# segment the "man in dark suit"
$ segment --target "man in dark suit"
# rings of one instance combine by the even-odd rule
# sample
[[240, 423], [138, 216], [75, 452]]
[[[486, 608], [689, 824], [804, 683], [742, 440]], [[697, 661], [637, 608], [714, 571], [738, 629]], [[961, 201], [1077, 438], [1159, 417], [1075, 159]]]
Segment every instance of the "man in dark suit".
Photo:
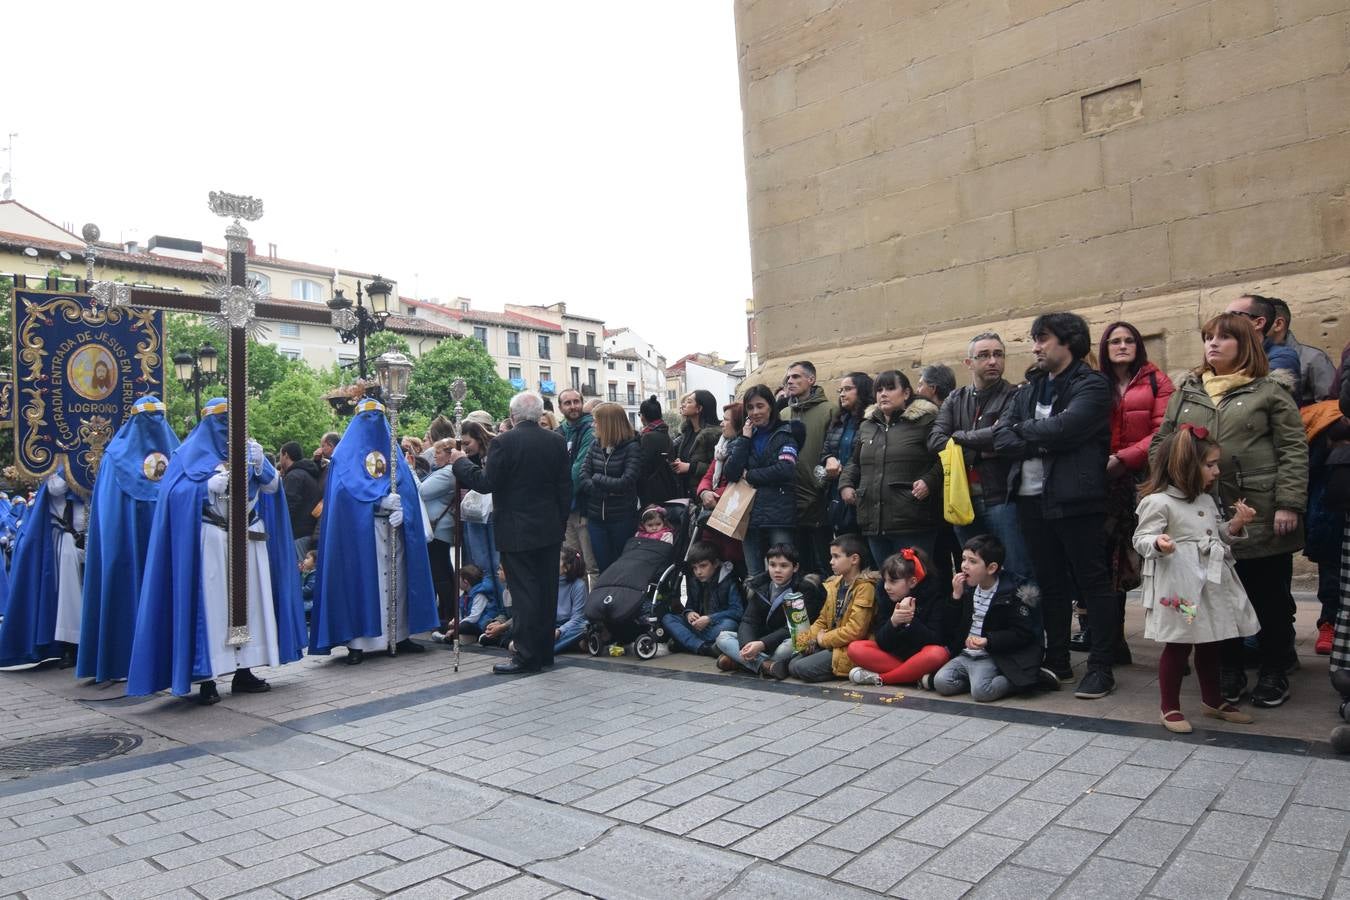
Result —
[[499, 675], [535, 672], [552, 665], [560, 551], [572, 500], [571, 464], [564, 438], [538, 426], [544, 408], [542, 398], [534, 392], [521, 392], [513, 397], [509, 406], [514, 428], [494, 439], [487, 469], [478, 467], [459, 450], [450, 452], [454, 475], [461, 486], [493, 496], [495, 536], [510, 587], [513, 606], [514, 657], [510, 662], [496, 665], [492, 670]]

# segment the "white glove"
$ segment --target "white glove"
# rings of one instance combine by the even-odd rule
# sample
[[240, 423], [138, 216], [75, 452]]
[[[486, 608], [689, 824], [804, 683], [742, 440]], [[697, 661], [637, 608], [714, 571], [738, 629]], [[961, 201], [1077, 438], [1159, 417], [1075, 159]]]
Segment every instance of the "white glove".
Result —
[[380, 510], [384, 512], [389, 512], [402, 509], [402, 500], [401, 495], [394, 493], [390, 493], [381, 498], [379, 506]]
[[228, 472], [218, 471], [208, 479], [207, 485], [209, 493], [211, 494], [213, 499], [225, 494], [228, 490], [229, 480]]
[[389, 513], [388, 520], [391, 528], [400, 528], [404, 519], [404, 515], [402, 509], [395, 509]]
[[264, 458], [263, 450], [260, 444], [255, 440], [250, 439], [246, 444], [246, 461], [248, 466], [256, 471], [261, 471]]

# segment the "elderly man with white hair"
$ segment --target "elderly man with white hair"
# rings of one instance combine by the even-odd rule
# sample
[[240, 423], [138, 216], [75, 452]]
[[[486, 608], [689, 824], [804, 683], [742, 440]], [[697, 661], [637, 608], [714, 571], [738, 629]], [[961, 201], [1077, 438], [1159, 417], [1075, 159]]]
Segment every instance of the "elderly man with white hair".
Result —
[[571, 503], [571, 465], [564, 438], [538, 425], [544, 410], [541, 396], [532, 392], [517, 393], [509, 403], [513, 428], [495, 438], [485, 469], [474, 464], [462, 451], [452, 451], [450, 458], [458, 485], [493, 496], [496, 542], [511, 590], [513, 619], [513, 660], [493, 667], [496, 674], [522, 674], [538, 671], [553, 664], [554, 631], [560, 551]]

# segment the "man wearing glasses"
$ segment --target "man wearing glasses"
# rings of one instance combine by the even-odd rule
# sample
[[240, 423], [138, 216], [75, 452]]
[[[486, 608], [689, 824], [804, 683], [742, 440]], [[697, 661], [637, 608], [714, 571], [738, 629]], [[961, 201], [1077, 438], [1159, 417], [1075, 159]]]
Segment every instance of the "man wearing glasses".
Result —
[[1005, 568], [1031, 581], [1034, 577], [1019, 524], [1016, 504], [1008, 495], [1009, 460], [998, 456], [993, 447], [993, 430], [1016, 391], [1003, 377], [1005, 369], [1005, 346], [997, 332], [983, 332], [972, 338], [964, 364], [971, 374], [973, 383], [950, 393], [942, 404], [929, 437], [929, 448], [938, 453], [951, 437], [961, 446], [967, 466], [975, 518], [971, 524], [956, 528], [960, 543], [980, 534], [994, 534], [1006, 548]]
[[1298, 399], [1301, 368], [1298, 352], [1291, 347], [1276, 342], [1269, 334], [1276, 321], [1277, 311], [1270, 298], [1253, 294], [1240, 297], [1229, 304], [1225, 311], [1248, 318], [1263, 338], [1263, 346], [1269, 360], [1270, 378], [1287, 389]]

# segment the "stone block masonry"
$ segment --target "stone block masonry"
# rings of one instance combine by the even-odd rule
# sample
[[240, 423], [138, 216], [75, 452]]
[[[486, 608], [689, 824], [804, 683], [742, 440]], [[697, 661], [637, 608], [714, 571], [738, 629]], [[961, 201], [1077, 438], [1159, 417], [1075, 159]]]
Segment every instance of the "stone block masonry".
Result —
[[1153, 359], [1175, 373], [1200, 359], [1196, 326], [1245, 290], [1281, 296], [1291, 304], [1297, 336], [1338, 356], [1350, 331], [1350, 0], [736, 0], [756, 318], [760, 360], [771, 375], [790, 359], [810, 357], [824, 374], [959, 361], [969, 334], [994, 327], [1011, 342], [1010, 374], [1027, 361], [1025, 328], [1038, 312], [1071, 307], [1098, 325], [1123, 317], [1142, 328]]

